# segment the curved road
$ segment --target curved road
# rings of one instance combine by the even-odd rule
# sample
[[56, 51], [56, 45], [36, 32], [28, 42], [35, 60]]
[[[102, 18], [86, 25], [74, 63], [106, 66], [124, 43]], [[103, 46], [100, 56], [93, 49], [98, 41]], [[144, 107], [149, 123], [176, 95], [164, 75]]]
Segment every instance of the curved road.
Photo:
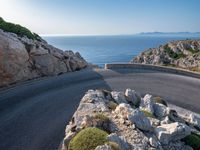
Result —
[[141, 94], [149, 93], [150, 94], [163, 97], [169, 102], [188, 109], [198, 113], [200, 113], [200, 79], [193, 78], [179, 75], [148, 70], [119, 69], [117, 70], [105, 70], [101, 69], [97, 70], [86, 69], [86, 70], [65, 74], [55, 77], [44, 78], [34, 81], [30, 81], [20, 85], [18, 85], [9, 89], [0, 91], [0, 150], [53, 150], [57, 148], [64, 135], [65, 126], [75, 111], [81, 98], [88, 89], [101, 89], [101, 88], [124, 91], [127, 88], [133, 88]]

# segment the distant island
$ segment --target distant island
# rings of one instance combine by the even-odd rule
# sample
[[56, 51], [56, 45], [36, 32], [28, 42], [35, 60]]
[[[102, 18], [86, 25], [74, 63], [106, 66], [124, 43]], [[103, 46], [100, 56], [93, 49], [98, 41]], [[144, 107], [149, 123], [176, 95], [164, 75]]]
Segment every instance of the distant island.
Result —
[[183, 36], [188, 35], [200, 35], [200, 32], [142, 32], [138, 34], [141, 35], [174, 35], [172, 36], [176, 35], [178, 36], [182, 36], [185, 35]]

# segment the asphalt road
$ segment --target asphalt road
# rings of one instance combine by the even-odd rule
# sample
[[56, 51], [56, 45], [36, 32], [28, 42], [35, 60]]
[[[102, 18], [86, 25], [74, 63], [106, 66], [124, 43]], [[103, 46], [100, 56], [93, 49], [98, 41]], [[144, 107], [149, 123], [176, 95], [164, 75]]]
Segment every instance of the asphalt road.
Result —
[[86, 70], [65, 74], [55, 77], [44, 78], [34, 81], [30, 81], [5, 90], [6, 89], [0, 91], [0, 150], [53, 150], [57, 148], [64, 135], [65, 126], [75, 111], [81, 98], [88, 89], [109, 89], [123, 91], [127, 88], [133, 88], [141, 94], [149, 93], [156, 96], [160, 96], [164, 98], [169, 102], [188, 109], [198, 113], [200, 113], [200, 79], [193, 78], [180, 75], [171, 74], [147, 70], [120, 69], [116, 70], [92, 70], [86, 69]]

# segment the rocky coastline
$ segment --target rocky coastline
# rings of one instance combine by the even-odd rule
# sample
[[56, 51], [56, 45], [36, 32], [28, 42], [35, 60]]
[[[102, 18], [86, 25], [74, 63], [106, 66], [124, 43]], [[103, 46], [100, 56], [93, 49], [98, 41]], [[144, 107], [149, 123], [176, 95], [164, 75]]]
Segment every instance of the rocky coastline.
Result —
[[176, 67], [193, 71], [200, 72], [200, 40], [198, 39], [194, 40], [185, 40], [173, 41], [168, 43], [164, 45], [162, 45], [157, 48], [152, 48], [148, 49], [140, 54], [139, 56], [134, 57], [131, 61], [131, 63], [138, 63], [147, 64], [160, 65], [167, 66]]
[[170, 150], [196, 150], [200, 148], [200, 120], [199, 116], [192, 113], [188, 114], [181, 114], [169, 107], [166, 101], [159, 97], [154, 97], [147, 93], [143, 98], [134, 90], [127, 88], [125, 92], [101, 90], [89, 90], [81, 100], [77, 110], [74, 114], [69, 124], [66, 126], [65, 137], [60, 148], [62, 150]]
[[87, 63], [81, 56], [78, 52], [75, 53], [71, 51], [64, 51], [54, 47], [50, 45], [44, 40], [41, 37], [37, 36], [37, 39], [32, 39], [25, 36], [20, 36], [14, 33], [4, 31], [0, 29], [0, 87], [8, 86], [8, 85], [20, 82], [45, 76], [50, 76], [57, 75], [68, 72], [79, 70], [87, 67]]

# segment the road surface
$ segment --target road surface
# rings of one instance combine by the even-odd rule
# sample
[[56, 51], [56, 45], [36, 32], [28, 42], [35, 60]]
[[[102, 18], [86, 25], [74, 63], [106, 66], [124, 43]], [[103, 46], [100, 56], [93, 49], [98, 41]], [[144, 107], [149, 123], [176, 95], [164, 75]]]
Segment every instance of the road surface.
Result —
[[124, 91], [127, 88], [131, 88], [142, 94], [148, 93], [156, 96], [160, 96], [164, 98], [169, 102], [188, 109], [198, 113], [200, 113], [200, 79], [167, 73], [148, 70], [120, 69], [116, 70], [105, 70], [101, 69], [95, 70], [87, 69], [81, 71], [65, 74], [59, 76], [40, 79], [35, 81], [30, 81], [13, 87], [6, 90], [0, 90], [0, 150], [52, 150], [57, 149], [64, 135], [65, 126], [75, 111], [81, 98], [88, 89], [103, 89]]

